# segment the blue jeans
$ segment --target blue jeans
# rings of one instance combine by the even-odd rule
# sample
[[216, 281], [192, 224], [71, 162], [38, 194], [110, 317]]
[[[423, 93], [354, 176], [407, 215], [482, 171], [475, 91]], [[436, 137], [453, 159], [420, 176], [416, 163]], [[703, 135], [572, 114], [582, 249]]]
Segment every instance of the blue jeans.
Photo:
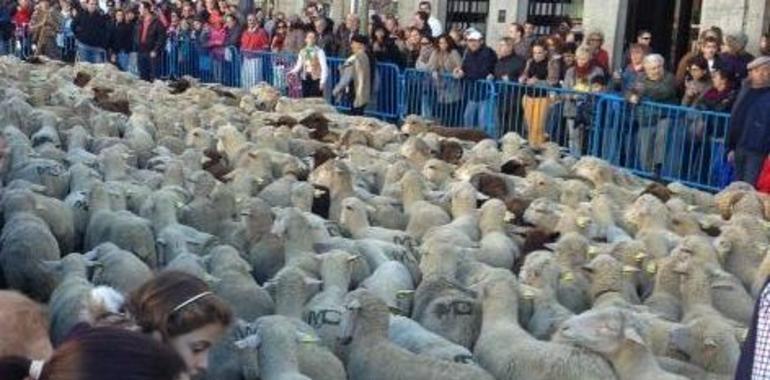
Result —
[[130, 58], [129, 57], [129, 53], [122, 52], [117, 54], [117, 65], [121, 71], [128, 71], [129, 67]]
[[495, 125], [491, 105], [489, 100], [469, 100], [467, 103], [464, 114], [464, 126], [469, 128], [480, 127], [490, 136], [494, 137], [496, 136]]
[[103, 63], [105, 60], [105, 56], [106, 54], [104, 49], [83, 44], [79, 42], [77, 44], [78, 56], [81, 61], [92, 63]]
[[752, 152], [741, 148], [737, 148], [734, 153], [735, 165], [735, 171], [736, 180], [746, 182], [754, 186], [755, 186], [763, 167], [764, 160], [766, 156], [764, 154]]
[[0, 55], [4, 55], [8, 54], [10, 41], [2, 38], [0, 38]]

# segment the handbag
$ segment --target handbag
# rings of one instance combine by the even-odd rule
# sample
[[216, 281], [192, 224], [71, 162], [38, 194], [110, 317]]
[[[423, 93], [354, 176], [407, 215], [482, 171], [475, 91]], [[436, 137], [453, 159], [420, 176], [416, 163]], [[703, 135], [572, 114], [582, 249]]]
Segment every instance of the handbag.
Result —
[[762, 169], [758, 178], [755, 186], [757, 191], [764, 193], [770, 193], [770, 158], [765, 158]]

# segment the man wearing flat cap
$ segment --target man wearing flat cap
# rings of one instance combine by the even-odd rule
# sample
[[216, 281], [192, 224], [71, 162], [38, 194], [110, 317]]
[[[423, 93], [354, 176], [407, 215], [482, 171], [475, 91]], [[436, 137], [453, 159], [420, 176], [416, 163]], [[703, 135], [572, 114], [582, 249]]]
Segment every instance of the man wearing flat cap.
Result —
[[[749, 76], [733, 109], [730, 130], [726, 144], [729, 150], [728, 159], [735, 163], [737, 179], [754, 185], [761, 170], [763, 162], [770, 152], [770, 57], [760, 57], [748, 64]], [[770, 279], [768, 279], [760, 292], [747, 336], [742, 346], [742, 350], [734, 380], [770, 380], [770, 285]]]
[[744, 83], [732, 111], [731, 123], [726, 142], [728, 152], [728, 160], [734, 163], [736, 171], [736, 180], [745, 182], [755, 185], [762, 168], [764, 160], [770, 152], [770, 57], [763, 56], [752, 61], [748, 66], [749, 73], [748, 78]]

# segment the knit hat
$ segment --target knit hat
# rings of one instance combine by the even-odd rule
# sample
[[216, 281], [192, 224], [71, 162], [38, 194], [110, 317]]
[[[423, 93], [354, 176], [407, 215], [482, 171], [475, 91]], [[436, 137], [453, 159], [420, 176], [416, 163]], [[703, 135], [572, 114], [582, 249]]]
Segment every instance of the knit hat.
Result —
[[748, 70], [752, 70], [768, 64], [770, 64], [770, 56], [762, 56], [757, 58], [750, 62], [747, 66]]
[[483, 36], [480, 32], [473, 30], [475, 31], [470, 32], [466, 37], [466, 40], [480, 40], [484, 37]]

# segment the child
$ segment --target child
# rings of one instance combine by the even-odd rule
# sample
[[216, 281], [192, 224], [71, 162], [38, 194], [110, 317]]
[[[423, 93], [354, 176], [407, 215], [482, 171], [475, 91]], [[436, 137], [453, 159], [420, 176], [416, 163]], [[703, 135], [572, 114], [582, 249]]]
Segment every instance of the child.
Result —
[[586, 133], [593, 125], [595, 114], [595, 106], [596, 98], [595, 94], [600, 94], [607, 91], [607, 80], [605, 76], [598, 76], [591, 79], [590, 84], [590, 95], [582, 96], [576, 101], [577, 112], [575, 120], [575, 127], [569, 129], [569, 144], [570, 154], [578, 157], [582, 154], [587, 153], [588, 141], [590, 133]]

